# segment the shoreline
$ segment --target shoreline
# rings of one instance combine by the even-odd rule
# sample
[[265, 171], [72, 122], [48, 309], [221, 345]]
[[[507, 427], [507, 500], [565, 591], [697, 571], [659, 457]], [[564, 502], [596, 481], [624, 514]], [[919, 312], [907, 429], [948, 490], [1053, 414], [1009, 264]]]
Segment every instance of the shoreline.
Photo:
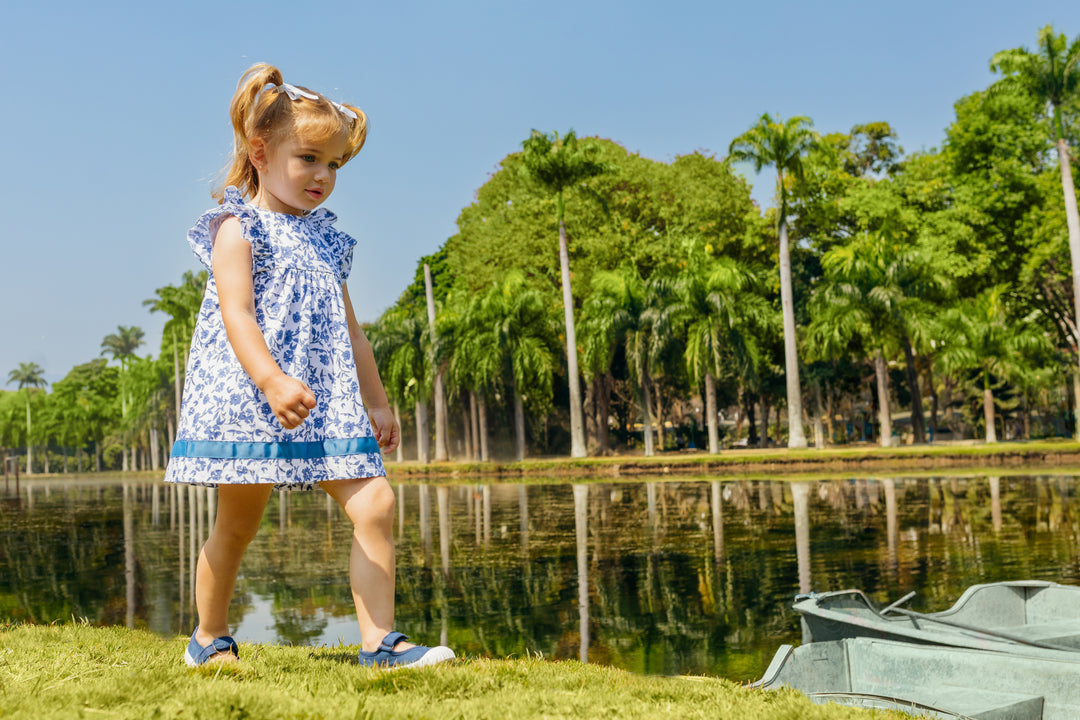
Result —
[[715, 455], [699, 451], [665, 453], [651, 457], [628, 455], [572, 459], [565, 457], [483, 462], [451, 461], [423, 464], [414, 461], [386, 462], [389, 477], [422, 477], [455, 478], [475, 476], [484, 478], [517, 479], [533, 477], [593, 477], [610, 478], [671, 475], [675, 476], [816, 475], [827, 473], [872, 472], [877, 471], [1000, 470], [1012, 473], [1024, 469], [1061, 470], [1074, 467], [1080, 473], [1080, 442], [1069, 441], [1021, 441], [990, 444], [971, 442], [886, 448], [871, 446], [789, 450], [785, 448], [725, 450]]
[[[790, 450], [785, 448], [723, 450], [714, 456], [703, 451], [677, 451], [649, 457], [637, 454], [582, 458], [544, 457], [515, 461], [499, 460], [480, 462], [454, 460], [424, 464], [413, 461], [397, 462], [384, 460], [389, 480], [411, 482], [429, 479], [443, 482], [479, 478], [491, 481], [516, 481], [532, 479], [591, 479], [602, 480], [659, 477], [795, 479], [854, 474], [901, 473], [907, 475], [934, 475], [978, 472], [1012, 474], [1080, 472], [1080, 442], [1069, 440], [1049, 441], [1014, 441], [991, 444], [967, 441], [929, 445], [882, 448], [872, 445]], [[20, 474], [20, 482], [66, 480], [161, 480], [165, 469], [158, 470]], [[14, 485], [14, 475], [9, 476], [9, 485]]]

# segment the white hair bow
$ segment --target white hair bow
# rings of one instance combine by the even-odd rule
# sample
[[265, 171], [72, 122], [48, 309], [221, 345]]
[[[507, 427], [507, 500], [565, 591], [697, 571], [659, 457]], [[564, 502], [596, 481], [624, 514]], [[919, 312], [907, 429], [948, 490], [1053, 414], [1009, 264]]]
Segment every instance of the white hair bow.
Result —
[[[279, 85], [269, 83], [262, 89], [265, 90], [273, 88], [277, 93], [284, 92], [294, 101], [299, 101], [302, 97], [310, 100], [318, 100], [320, 96], [305, 91], [288, 83], [283, 83]], [[357, 114], [349, 108], [337, 102], [329, 101], [340, 113], [354, 121], [358, 119]]]

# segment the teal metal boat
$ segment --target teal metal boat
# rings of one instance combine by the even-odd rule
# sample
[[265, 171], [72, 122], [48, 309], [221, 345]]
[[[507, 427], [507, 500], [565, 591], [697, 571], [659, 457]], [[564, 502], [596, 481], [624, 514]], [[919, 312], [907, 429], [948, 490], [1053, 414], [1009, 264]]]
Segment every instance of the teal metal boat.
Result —
[[901, 710], [915, 715], [942, 718], [976, 718], [980, 720], [1075, 720], [1080, 717], [1080, 654], [1058, 653], [1058, 657], [1030, 656], [1021, 651], [1001, 652], [954, 647], [934, 646], [860, 637], [828, 642], [816, 642], [798, 647], [782, 645], [761, 680], [752, 686], [763, 689], [794, 688], [820, 704], [832, 702], [855, 707]]
[[900, 607], [914, 596], [912, 592], [881, 610], [859, 589], [798, 596], [792, 608], [801, 615], [803, 645], [859, 637], [894, 640], [919, 644], [1013, 652], [1051, 657], [1074, 654], [1080, 659], [1080, 588], [1044, 581], [1025, 580], [974, 585], [968, 588], [951, 608], [939, 612], [921, 613]]

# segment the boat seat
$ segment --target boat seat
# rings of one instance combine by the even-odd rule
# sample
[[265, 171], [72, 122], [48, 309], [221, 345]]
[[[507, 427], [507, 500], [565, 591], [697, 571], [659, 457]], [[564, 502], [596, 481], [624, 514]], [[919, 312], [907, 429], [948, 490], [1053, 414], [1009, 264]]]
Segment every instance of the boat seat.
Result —
[[944, 710], [951, 714], [943, 716], [931, 712], [930, 717], [953, 717], [953, 714], [980, 720], [1013, 720], [1017, 718], [1040, 718], [1043, 714], [1044, 698], [1039, 696], [961, 688], [938, 687], [934, 688], [896, 689], [895, 693], [888, 696], [861, 693], [857, 690], [850, 692], [821, 692], [808, 694], [809, 698], [817, 704], [835, 702], [844, 705], [866, 708], [895, 709], [919, 715], [933, 709]]
[[1000, 627], [991, 629], [1018, 635], [1031, 640], [1080, 649], [1080, 620], [1071, 619], [1051, 622], [1031, 624], [1013, 627]]

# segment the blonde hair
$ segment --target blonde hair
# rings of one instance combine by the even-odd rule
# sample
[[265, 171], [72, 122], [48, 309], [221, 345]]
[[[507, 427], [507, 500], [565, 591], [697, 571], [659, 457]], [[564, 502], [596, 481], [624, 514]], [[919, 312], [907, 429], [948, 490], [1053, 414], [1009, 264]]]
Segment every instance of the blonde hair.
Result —
[[350, 105], [341, 105], [356, 114], [355, 119], [349, 117], [325, 97], [302, 86], [295, 86], [306, 93], [317, 96], [315, 100], [304, 97], [294, 102], [288, 93], [265, 87], [269, 84], [280, 86], [284, 83], [280, 70], [268, 64], [258, 63], [249, 68], [241, 77], [230, 105], [230, 117], [234, 130], [234, 151], [222, 186], [213, 191], [213, 197], [222, 202], [225, 187], [236, 186], [243, 197], [253, 197], [259, 191], [259, 176], [250, 158], [251, 141], [258, 137], [270, 146], [293, 134], [314, 142], [322, 142], [339, 135], [345, 136], [347, 149], [342, 165], [358, 153], [365, 143], [367, 131], [367, 116], [360, 109]]

